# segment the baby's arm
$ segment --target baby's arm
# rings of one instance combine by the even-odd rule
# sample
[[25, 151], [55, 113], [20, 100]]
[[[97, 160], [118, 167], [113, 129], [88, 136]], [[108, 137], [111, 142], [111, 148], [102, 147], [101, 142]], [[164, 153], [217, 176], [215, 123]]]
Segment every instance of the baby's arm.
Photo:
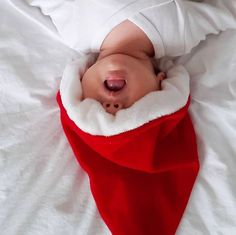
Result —
[[208, 34], [216, 34], [227, 29], [236, 28], [236, 0], [205, 0], [204, 2], [200, 3], [188, 1], [181, 1], [184, 6], [186, 15], [185, 16], [185, 51], [186, 53], [190, 52], [193, 47], [197, 45], [200, 41], [205, 39]]

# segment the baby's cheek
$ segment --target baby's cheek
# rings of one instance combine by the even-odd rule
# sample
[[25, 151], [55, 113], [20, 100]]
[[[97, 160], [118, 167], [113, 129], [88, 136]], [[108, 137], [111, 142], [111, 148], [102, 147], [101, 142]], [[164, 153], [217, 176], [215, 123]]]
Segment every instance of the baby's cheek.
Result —
[[83, 99], [87, 98], [98, 99], [96, 98], [97, 96], [97, 92], [98, 88], [96, 84], [91, 80], [87, 79], [83, 79], [81, 83], [82, 91], [82, 93]]
[[88, 98], [89, 91], [89, 87], [88, 82], [84, 79], [82, 79], [81, 84], [82, 89], [82, 93], [83, 99]]

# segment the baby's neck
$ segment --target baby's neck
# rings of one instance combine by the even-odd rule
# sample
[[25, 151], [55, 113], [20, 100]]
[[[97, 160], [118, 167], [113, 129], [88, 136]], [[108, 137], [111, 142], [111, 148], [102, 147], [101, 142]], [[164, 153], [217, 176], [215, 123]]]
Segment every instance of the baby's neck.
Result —
[[132, 56], [136, 58], [143, 59], [147, 59], [154, 56], [154, 51], [153, 46], [151, 42], [144, 32], [138, 27], [134, 24], [128, 20], [127, 20], [125, 21], [124, 21], [113, 29], [104, 40], [101, 47], [100, 52], [98, 59], [99, 60], [103, 58], [112, 54], [124, 54]]

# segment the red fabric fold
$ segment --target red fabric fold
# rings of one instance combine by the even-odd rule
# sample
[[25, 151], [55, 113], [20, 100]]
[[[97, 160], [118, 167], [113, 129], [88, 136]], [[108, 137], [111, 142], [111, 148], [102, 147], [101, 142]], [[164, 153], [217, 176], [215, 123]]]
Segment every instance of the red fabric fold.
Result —
[[60, 93], [58, 92], [57, 99], [61, 112], [61, 119], [64, 131], [78, 161], [82, 167], [88, 174], [90, 181], [90, 187], [98, 209], [102, 217], [113, 235], [174, 235], [182, 217], [199, 170], [199, 164], [195, 134], [188, 111], [190, 97], [186, 105], [175, 113], [158, 118], [138, 128], [113, 136], [95, 136], [84, 132], [70, 119], [61, 101]]

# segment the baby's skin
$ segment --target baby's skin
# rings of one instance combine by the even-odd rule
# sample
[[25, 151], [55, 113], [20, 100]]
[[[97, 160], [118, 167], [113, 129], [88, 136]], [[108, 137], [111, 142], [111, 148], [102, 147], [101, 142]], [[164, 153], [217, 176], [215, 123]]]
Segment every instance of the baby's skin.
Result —
[[129, 107], [142, 97], [151, 92], [161, 89], [161, 82], [165, 77], [165, 73], [155, 71], [152, 61], [154, 55], [154, 51], [152, 43], [143, 31], [129, 20], [126, 20], [114, 28], [103, 41], [98, 58], [94, 64], [86, 70], [81, 80], [83, 95], [83, 99], [90, 98], [94, 99], [101, 103], [105, 110], [109, 113], [115, 115], [120, 109], [124, 109]]

